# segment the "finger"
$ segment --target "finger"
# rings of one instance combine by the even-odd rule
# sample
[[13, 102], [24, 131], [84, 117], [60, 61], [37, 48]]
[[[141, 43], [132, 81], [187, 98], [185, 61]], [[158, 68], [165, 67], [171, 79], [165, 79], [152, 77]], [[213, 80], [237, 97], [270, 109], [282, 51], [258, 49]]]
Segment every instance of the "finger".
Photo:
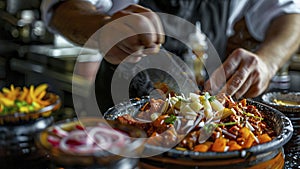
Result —
[[[117, 20], [118, 23], [121, 23], [133, 30], [134, 34], [131, 34], [131, 36], [135, 35], [144, 34], [149, 34], [156, 38], [157, 34], [155, 33], [157, 33], [155, 28], [154, 25], [150, 19], [140, 13], [133, 13], [132, 11], [122, 10], [120, 11], [119, 11], [113, 15], [112, 20]], [[154, 42], [154, 39], [153, 41], [150, 42]]]
[[[247, 97], [251, 98], [256, 97], [261, 94], [266, 90], [269, 85], [269, 81], [261, 81], [257, 80], [252, 82], [255, 82], [252, 85], [244, 95], [246, 97]], [[258, 77], [257, 73], [255, 73], [254, 78], [255, 79], [259, 78]]]
[[254, 76], [251, 76], [247, 78], [247, 79], [243, 84], [236, 92], [234, 95], [236, 96], [234, 97], [238, 99], [245, 95], [250, 88], [254, 82], [252, 81], [255, 79], [251, 78]]
[[143, 53], [146, 55], [156, 53], [158, 53], [160, 49], [160, 45], [154, 44], [153, 46], [149, 47], [148, 48], [143, 50]]
[[128, 38], [127, 38], [124, 40], [123, 40], [117, 44], [118, 46], [119, 44], [120, 48], [124, 49], [124, 51], [128, 53], [129, 54], [130, 54], [134, 53], [138, 51], [142, 51], [144, 48], [145, 47], [140, 44], [137, 36], [132, 36]]
[[[131, 55], [138, 56], [142, 56], [155, 53], [158, 53], [160, 49], [160, 45], [154, 44], [149, 47], [145, 49], [144, 46], [139, 45], [135, 43], [137, 38], [136, 39], [136, 35], [135, 37], [131, 37], [123, 41], [122, 41], [118, 44], [121, 49], [125, 52]], [[133, 38], [134, 38], [134, 40], [130, 39]]]
[[[137, 35], [139, 40], [139, 42], [140, 44], [145, 46], [146, 47], [151, 47], [157, 40], [157, 33], [153, 24], [148, 18], [142, 15], [134, 13], [131, 13], [131, 15], [127, 17], [123, 18], [122, 22], [134, 31], [134, 34], [132, 35]], [[125, 11], [124, 13], [126, 13]]]
[[244, 49], [236, 49], [233, 53], [229, 55], [229, 56], [223, 64], [223, 68], [226, 78], [227, 79], [233, 75], [240, 66], [241, 63], [243, 58], [246, 56], [246, 53]]
[[157, 39], [156, 43], [159, 44], [160, 44], [164, 43], [165, 39], [165, 35], [161, 21], [158, 15], [149, 9], [141, 6], [139, 5], [130, 5], [130, 6], [124, 9], [135, 13], [142, 13], [142, 15], [146, 16], [154, 25], [157, 35]]
[[242, 86], [248, 78], [251, 72], [251, 70], [250, 70], [242, 64], [240, 69], [237, 70], [235, 74], [233, 74], [231, 78], [230, 78], [226, 84], [222, 89], [221, 92], [225, 93], [229, 95], [232, 95], [236, 93]]
[[119, 50], [121, 50], [127, 54], [127, 56], [133, 55], [137, 56], [139, 55], [143, 55], [143, 50], [142, 46], [141, 48], [135, 48], [134, 50], [130, 48], [127, 47], [127, 46], [120, 44], [117, 45]]
[[125, 52], [117, 46], [114, 46], [114, 47], [110, 49], [107, 53], [104, 58], [110, 63], [113, 64], [120, 64], [127, 56], [128, 58], [128, 53]]
[[239, 50], [237, 50], [231, 54], [228, 58], [221, 66], [217, 68], [209, 78], [209, 80], [205, 83], [204, 88], [205, 90], [209, 90], [211, 93], [215, 93], [222, 89], [226, 82], [226, 79], [230, 78], [232, 75], [238, 68], [241, 63], [242, 58], [241, 53]]
[[254, 83], [244, 95], [244, 97], [251, 98], [256, 97], [263, 92], [260, 92], [262, 90], [263, 91], [262, 88], [259, 87], [258, 83], [255, 84]]
[[125, 43], [130, 43], [127, 45], [131, 47], [132, 48], [133, 48], [140, 45], [140, 43], [135, 31], [130, 27], [122, 22], [124, 21], [120, 19], [121, 20], [115, 20], [111, 22], [108, 25], [108, 27], [106, 27], [101, 31], [99, 33], [99, 46], [101, 51], [108, 51], [114, 46], [120, 43], [120, 42]]

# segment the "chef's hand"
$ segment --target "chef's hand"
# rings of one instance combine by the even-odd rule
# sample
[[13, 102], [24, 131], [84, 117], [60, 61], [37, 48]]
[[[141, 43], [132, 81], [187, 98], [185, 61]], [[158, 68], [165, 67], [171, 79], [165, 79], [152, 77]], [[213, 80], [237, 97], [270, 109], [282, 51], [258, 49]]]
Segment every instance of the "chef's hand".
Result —
[[130, 5], [130, 6], [112, 15], [107, 24], [101, 29], [99, 36], [99, 45], [100, 51], [105, 53], [105, 59], [109, 62], [113, 64], [118, 64], [131, 54], [128, 61], [132, 62], [136, 62], [140, 60], [145, 54], [158, 52], [161, 44], [164, 42], [164, 35], [162, 25], [160, 20], [158, 16], [150, 10], [141, 6], [137, 5]]
[[[270, 73], [267, 65], [260, 57], [253, 53], [243, 49], [236, 49], [218, 69], [216, 70], [205, 84], [205, 90], [209, 91], [213, 94], [221, 93], [225, 93], [236, 97], [234, 98], [249, 97], [255, 97], [259, 95], [264, 92], [268, 88], [269, 82], [272, 77], [271, 73]], [[223, 83], [225, 79], [221, 77], [225, 72], [226, 84]]]

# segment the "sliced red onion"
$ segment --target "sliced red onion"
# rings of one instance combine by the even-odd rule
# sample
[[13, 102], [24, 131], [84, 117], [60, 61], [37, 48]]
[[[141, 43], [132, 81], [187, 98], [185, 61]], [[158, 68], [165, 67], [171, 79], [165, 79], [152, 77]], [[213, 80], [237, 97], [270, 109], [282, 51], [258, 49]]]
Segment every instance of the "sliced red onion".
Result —
[[112, 129], [111, 127], [103, 124], [99, 124], [99, 126], [93, 127], [88, 127], [84, 128], [83, 126], [76, 125], [72, 131], [68, 132], [57, 126], [53, 127], [52, 132], [57, 136], [49, 135], [47, 139], [49, 143], [53, 146], [58, 147], [63, 151], [69, 153], [78, 153], [82, 154], [93, 153], [97, 151], [112, 149], [116, 149], [122, 147], [131, 142], [128, 134], [124, 132]]
[[100, 127], [94, 127], [88, 132], [88, 136], [93, 140], [94, 140], [97, 145], [104, 149], [106, 149], [110, 148], [111, 145], [116, 146], [124, 146], [124, 145], [126, 142], [125, 134], [118, 131], [110, 128]]
[[[66, 152], [79, 153], [84, 154], [93, 152], [94, 150], [93, 146], [89, 144], [86, 144], [86, 140], [85, 142], [83, 138], [87, 138], [87, 136], [85, 132], [81, 130], [76, 130], [71, 132], [70, 132], [68, 136], [62, 138], [60, 142], [59, 147], [62, 151]], [[75, 141], [75, 140], [79, 142], [77, 143], [83, 143], [81, 144], [76, 145], [68, 144], [68, 143], [70, 140]]]
[[75, 128], [79, 130], [85, 130], [85, 128], [84, 127], [80, 125], [76, 125]]
[[68, 132], [64, 130], [57, 126], [54, 126], [52, 130], [53, 133], [58, 136], [62, 138], [68, 136]]
[[51, 145], [55, 147], [59, 146], [60, 140], [61, 139], [55, 136], [49, 135], [47, 138], [47, 140]]

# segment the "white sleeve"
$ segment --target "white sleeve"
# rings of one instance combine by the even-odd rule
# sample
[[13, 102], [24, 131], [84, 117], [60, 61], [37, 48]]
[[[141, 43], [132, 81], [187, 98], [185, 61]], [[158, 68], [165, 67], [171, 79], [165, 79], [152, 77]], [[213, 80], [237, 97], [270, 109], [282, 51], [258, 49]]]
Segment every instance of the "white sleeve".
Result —
[[257, 1], [249, 10], [246, 14], [245, 17], [248, 29], [252, 36], [256, 39], [260, 41], [261, 41], [265, 38], [265, 34], [267, 29], [271, 22], [274, 18], [283, 14], [290, 13], [300, 13], [300, 0], [257, 0]]

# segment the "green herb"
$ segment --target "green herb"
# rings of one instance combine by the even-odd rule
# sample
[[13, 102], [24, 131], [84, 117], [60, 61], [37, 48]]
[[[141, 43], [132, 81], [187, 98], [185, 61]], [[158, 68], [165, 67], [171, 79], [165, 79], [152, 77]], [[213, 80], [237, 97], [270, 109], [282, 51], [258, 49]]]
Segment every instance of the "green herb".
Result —
[[226, 123], [222, 123], [216, 125], [218, 126], [223, 126], [234, 125], [238, 123], [236, 122], [228, 122]]
[[216, 101], [216, 97], [214, 96], [212, 96], [208, 98], [209, 102], [213, 102], [215, 99]]
[[174, 123], [176, 120], [177, 119], [175, 115], [171, 115], [165, 119], [165, 123], [170, 124], [174, 124]]
[[244, 111], [243, 110], [243, 114], [247, 115], [246, 116], [255, 118], [260, 120], [264, 120], [264, 118], [257, 116], [253, 115], [255, 114], [248, 113]]

